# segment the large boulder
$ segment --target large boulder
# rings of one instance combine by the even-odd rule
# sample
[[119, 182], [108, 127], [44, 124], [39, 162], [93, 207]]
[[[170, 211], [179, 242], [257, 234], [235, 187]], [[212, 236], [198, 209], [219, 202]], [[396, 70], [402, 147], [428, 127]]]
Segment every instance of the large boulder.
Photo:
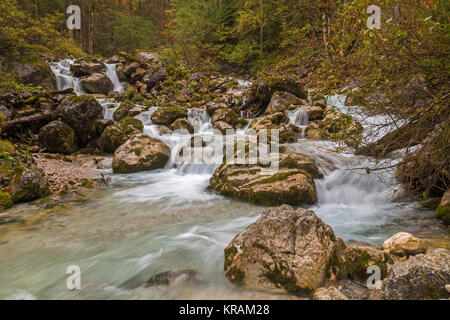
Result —
[[121, 120], [113, 125], [106, 127], [98, 141], [98, 145], [100, 149], [108, 153], [112, 153], [123, 144], [132, 136], [136, 134], [142, 133], [143, 129], [143, 125], [141, 121], [134, 118], [126, 117]]
[[59, 105], [57, 109], [65, 123], [66, 123], [76, 131], [78, 137], [78, 141], [83, 145], [86, 145], [94, 136], [93, 128], [92, 128], [95, 121], [102, 118], [103, 110], [102, 106], [97, 101], [95, 98], [88, 96], [81, 96], [77, 97], [66, 99]]
[[74, 153], [77, 149], [77, 139], [75, 131], [69, 126], [61, 121], [53, 121], [40, 129], [39, 134], [39, 140], [41, 145], [50, 152], [61, 153]]
[[186, 119], [182, 118], [175, 120], [170, 127], [172, 131], [181, 130], [187, 131], [188, 132], [192, 134], [194, 133], [194, 128], [190, 121]]
[[86, 76], [90, 75], [94, 73], [103, 73], [107, 70], [104, 64], [99, 62], [90, 62], [82, 61], [80, 62], [76, 62], [72, 64], [71, 64], [70, 68], [72, 72], [75, 77], [79, 77]]
[[427, 245], [425, 240], [415, 237], [407, 232], [401, 232], [394, 235], [383, 243], [383, 251], [400, 257], [407, 257], [413, 255], [422, 254], [426, 253], [427, 249]]
[[225, 250], [225, 276], [234, 283], [256, 287], [273, 289], [282, 288], [288, 292], [295, 293], [310, 292], [322, 286], [333, 271], [334, 267], [340, 268], [340, 257], [345, 246], [342, 240], [335, 236], [333, 230], [315, 215], [313, 211], [302, 209], [295, 210], [286, 204], [280, 207], [266, 209], [258, 220], [252, 224], [234, 238]]
[[162, 68], [156, 72], [151, 74], [147, 74], [143, 77], [142, 82], [146, 84], [148, 89], [152, 89], [154, 87], [159, 83], [165, 80], [167, 76], [167, 72], [166, 69]]
[[187, 111], [177, 106], [170, 106], [166, 107], [161, 107], [156, 110], [152, 115], [151, 117], [152, 121], [156, 123], [157, 124], [170, 126], [174, 121], [180, 118], [187, 118]]
[[49, 188], [48, 181], [42, 169], [35, 166], [36, 165], [32, 165], [28, 167], [19, 166], [15, 169], [12, 180], [10, 186], [10, 190], [11, 198], [14, 203], [30, 201], [44, 197], [49, 194]]
[[164, 168], [170, 158], [170, 148], [160, 140], [141, 134], [133, 136], [125, 143], [118, 148], [114, 153], [112, 165], [114, 173], [133, 173], [143, 171], [149, 171]]
[[287, 92], [280, 92], [274, 95], [273, 95], [267, 108], [265, 112], [266, 115], [278, 112], [282, 112], [288, 109], [289, 106], [296, 105], [306, 105], [307, 101], [301, 99], [294, 95]]
[[409, 258], [405, 261], [394, 264], [390, 270], [388, 277], [381, 282], [381, 288], [373, 290], [369, 299], [402, 300], [439, 299], [446, 299], [450, 298], [450, 294], [445, 290], [445, 286], [450, 283], [450, 250], [441, 248], [442, 249], [436, 249], [430, 253], [425, 255], [420, 254]]
[[15, 66], [16, 71], [19, 82], [26, 85], [41, 86], [46, 88], [55, 89], [56, 82], [56, 78], [49, 66], [46, 62], [41, 62], [39, 63], [16, 63]]
[[99, 73], [95, 73], [88, 76], [84, 77], [80, 79], [80, 83], [83, 89], [92, 94], [103, 94], [107, 95], [114, 90], [114, 85], [107, 75]]
[[314, 204], [317, 199], [317, 193], [313, 179], [323, 177], [316, 165], [314, 160], [304, 155], [296, 153], [280, 153], [278, 161], [279, 169], [275, 172], [268, 175], [261, 164], [248, 164], [248, 156], [246, 164], [235, 164], [233, 159], [223, 164], [216, 170], [211, 178], [208, 188], [214, 190], [223, 195], [262, 205], [275, 205], [288, 204], [293, 205]]

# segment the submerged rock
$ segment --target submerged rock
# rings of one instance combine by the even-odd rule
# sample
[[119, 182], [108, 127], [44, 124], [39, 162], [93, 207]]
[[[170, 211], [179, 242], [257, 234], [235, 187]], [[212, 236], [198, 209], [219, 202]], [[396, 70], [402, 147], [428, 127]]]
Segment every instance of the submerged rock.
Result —
[[131, 173], [154, 170], [164, 168], [170, 158], [170, 148], [160, 140], [141, 134], [139, 134], [132, 137], [115, 151], [112, 164], [113, 172], [116, 173]]
[[320, 287], [330, 275], [335, 266], [338, 270], [341, 264], [339, 259], [345, 246], [342, 240], [335, 236], [332, 229], [316, 216], [313, 211], [302, 209], [295, 210], [286, 204], [280, 207], [265, 209], [260, 218], [235, 237], [225, 250], [225, 275], [231, 281], [238, 284], [264, 288], [280, 288], [293, 293], [310, 292]]
[[383, 251], [400, 257], [407, 257], [412, 255], [423, 254], [427, 252], [427, 246], [425, 240], [417, 238], [410, 234], [404, 232], [400, 232], [388, 239], [383, 243]]
[[388, 277], [381, 282], [381, 289], [376, 289], [372, 291], [370, 299], [405, 300], [434, 299], [446, 299], [450, 298], [450, 294], [445, 289], [446, 284], [450, 283], [450, 250], [441, 248], [435, 250], [429, 254], [413, 256], [402, 262], [397, 263], [390, 269]]
[[101, 149], [102, 150], [108, 153], [112, 153], [123, 144], [132, 136], [136, 134], [142, 133], [144, 127], [141, 121], [134, 118], [126, 117], [121, 120], [113, 125], [106, 127], [99, 139], [98, 144]]
[[44, 197], [49, 194], [49, 188], [48, 181], [42, 169], [33, 165], [26, 168], [21, 166], [16, 168], [10, 185], [10, 190], [11, 198], [14, 203], [30, 201]]
[[75, 131], [69, 126], [61, 121], [53, 121], [40, 129], [39, 134], [39, 140], [40, 144], [50, 152], [59, 153], [73, 153], [78, 149], [77, 144], [77, 140]]
[[196, 283], [200, 281], [199, 275], [197, 271], [190, 269], [181, 269], [183, 270], [168, 271], [157, 274], [153, 276], [142, 285], [144, 288], [147, 287], [166, 285], [164, 286], [170, 285], [175, 282], [181, 281], [185, 282]]
[[95, 98], [88, 96], [80, 96], [66, 99], [59, 105], [57, 109], [65, 123], [66, 123], [76, 131], [79, 141], [82, 145], [86, 145], [95, 135], [93, 125], [95, 121], [102, 118], [103, 110], [102, 106], [97, 101]]
[[114, 85], [107, 75], [99, 73], [95, 73], [91, 75], [80, 79], [80, 83], [83, 88], [89, 93], [94, 94], [103, 94], [108, 95], [114, 89]]
[[259, 164], [235, 164], [231, 162], [222, 164], [214, 173], [210, 180], [209, 189], [213, 189], [223, 195], [262, 205], [274, 205], [289, 204], [293, 205], [312, 204], [316, 202], [317, 196], [314, 179], [322, 177], [313, 159], [301, 154], [293, 153], [281, 153], [279, 159], [279, 170], [271, 175], [262, 174], [263, 166]]
[[349, 298], [335, 287], [328, 287], [326, 288], [322, 287], [324, 288], [318, 288], [313, 294], [313, 300], [349, 300]]

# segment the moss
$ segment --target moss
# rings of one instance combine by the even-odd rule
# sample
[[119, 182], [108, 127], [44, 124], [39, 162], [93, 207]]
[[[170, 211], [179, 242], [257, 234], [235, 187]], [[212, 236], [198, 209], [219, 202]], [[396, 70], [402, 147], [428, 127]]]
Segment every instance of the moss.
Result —
[[450, 225], [450, 206], [448, 205], [444, 205], [446, 206], [440, 206], [436, 209], [435, 213], [435, 217], [440, 220], [442, 220], [444, 224], [449, 225]]
[[78, 96], [70, 98], [70, 100], [73, 104], [74, 103], [91, 102], [96, 103], [96, 99], [94, 97], [87, 95], [80, 95], [82, 96]]
[[448, 293], [442, 288], [436, 287], [427, 283], [424, 287], [423, 291], [423, 295], [424, 299], [429, 299], [436, 300], [448, 297]]
[[86, 180], [82, 182], [81, 185], [82, 187], [87, 188], [93, 188], [94, 182], [91, 180]]
[[6, 140], [0, 140], [0, 153], [2, 152], [6, 152], [10, 154], [14, 154], [15, 150], [15, 149], [14, 145], [10, 142]]
[[7, 209], [11, 207], [14, 203], [9, 194], [4, 192], [0, 190], [0, 212]]
[[439, 205], [441, 201], [441, 198], [431, 198], [421, 202], [421, 206], [426, 209], [433, 210], [435, 210]]

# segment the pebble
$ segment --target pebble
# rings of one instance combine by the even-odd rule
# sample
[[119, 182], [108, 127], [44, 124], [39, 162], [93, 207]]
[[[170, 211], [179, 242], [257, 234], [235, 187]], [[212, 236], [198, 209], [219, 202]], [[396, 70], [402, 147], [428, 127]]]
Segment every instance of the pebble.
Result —
[[446, 284], [445, 286], [445, 290], [449, 293], [450, 293], [450, 284]]

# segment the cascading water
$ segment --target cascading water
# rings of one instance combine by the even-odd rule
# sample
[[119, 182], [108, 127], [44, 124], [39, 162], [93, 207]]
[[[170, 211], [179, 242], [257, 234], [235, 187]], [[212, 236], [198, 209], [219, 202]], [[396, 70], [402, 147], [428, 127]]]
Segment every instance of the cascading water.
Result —
[[75, 94], [80, 95], [84, 93], [80, 86], [79, 79], [73, 76], [69, 66], [75, 62], [71, 59], [65, 59], [61, 61], [56, 63], [50, 63], [50, 67], [56, 78], [57, 84], [57, 90], [65, 90], [73, 87]]
[[290, 121], [290, 124], [292, 124], [302, 129], [301, 132], [301, 138], [304, 138], [306, 129], [309, 123], [309, 117], [307, 111], [302, 108], [298, 108], [295, 110], [291, 111], [288, 113]]
[[114, 85], [114, 91], [119, 93], [123, 92], [124, 89], [122, 84], [121, 84], [116, 72], [116, 64], [106, 64], [105, 62], [105, 66], [107, 71], [106, 73], [108, 77]]

